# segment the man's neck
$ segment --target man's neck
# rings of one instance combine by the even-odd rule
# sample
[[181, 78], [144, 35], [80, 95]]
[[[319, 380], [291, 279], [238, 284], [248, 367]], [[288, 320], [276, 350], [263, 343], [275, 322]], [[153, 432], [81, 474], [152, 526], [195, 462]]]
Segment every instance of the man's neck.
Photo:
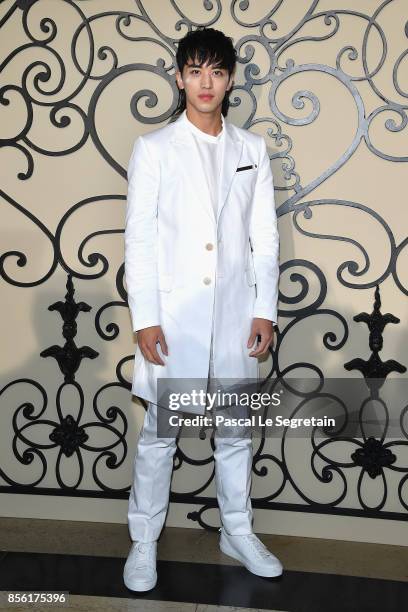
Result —
[[192, 106], [188, 106], [186, 110], [186, 115], [189, 121], [194, 124], [197, 128], [206, 133], [212, 136], [218, 136], [222, 130], [223, 125], [221, 117], [221, 112], [217, 109], [212, 113], [200, 113], [195, 110]]

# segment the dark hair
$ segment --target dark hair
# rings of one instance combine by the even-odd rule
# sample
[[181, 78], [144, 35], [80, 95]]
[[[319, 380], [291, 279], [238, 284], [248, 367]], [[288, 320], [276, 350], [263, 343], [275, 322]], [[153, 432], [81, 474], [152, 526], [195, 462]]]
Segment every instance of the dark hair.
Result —
[[[207, 28], [200, 26], [196, 30], [188, 32], [179, 42], [176, 56], [176, 60], [179, 71], [182, 73], [184, 67], [189, 60], [193, 61], [197, 59], [200, 66], [207, 62], [215, 65], [219, 68], [226, 68], [230, 77], [236, 65], [237, 55], [233, 43], [232, 38], [225, 35], [222, 31], [211, 28]], [[186, 95], [184, 89], [179, 89], [179, 96], [178, 103], [168, 122], [172, 122], [176, 120], [186, 108]], [[222, 114], [226, 117], [229, 107], [229, 97], [231, 90], [225, 92], [225, 94], [222, 104]]]

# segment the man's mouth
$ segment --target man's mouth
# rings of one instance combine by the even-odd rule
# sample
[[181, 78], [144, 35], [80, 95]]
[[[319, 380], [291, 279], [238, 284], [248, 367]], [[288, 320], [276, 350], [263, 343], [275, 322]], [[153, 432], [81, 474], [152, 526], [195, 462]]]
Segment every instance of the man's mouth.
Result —
[[202, 94], [198, 96], [200, 97], [199, 98], [203, 100], [211, 100], [214, 96], [210, 94]]

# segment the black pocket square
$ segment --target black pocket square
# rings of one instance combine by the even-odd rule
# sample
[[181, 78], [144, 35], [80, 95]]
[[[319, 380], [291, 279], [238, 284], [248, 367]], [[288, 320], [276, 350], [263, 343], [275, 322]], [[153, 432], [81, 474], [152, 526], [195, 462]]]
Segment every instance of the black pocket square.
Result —
[[250, 165], [242, 166], [238, 168], [237, 168], [236, 172], [248, 170], [257, 167], [256, 163], [255, 165]]

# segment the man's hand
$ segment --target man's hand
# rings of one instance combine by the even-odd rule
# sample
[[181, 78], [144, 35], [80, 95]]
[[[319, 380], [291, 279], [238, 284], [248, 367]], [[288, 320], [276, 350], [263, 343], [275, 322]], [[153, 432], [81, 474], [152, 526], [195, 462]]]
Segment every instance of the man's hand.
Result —
[[257, 345], [256, 349], [249, 353], [249, 356], [254, 357], [264, 355], [268, 352], [268, 348], [273, 341], [274, 335], [273, 323], [269, 320], [261, 318], [253, 318], [251, 329], [251, 333], [247, 344], [247, 348], [252, 348], [257, 337], [257, 335], [261, 335], [261, 340]]
[[165, 338], [161, 326], [157, 325], [158, 326], [153, 326], [142, 329], [137, 332], [138, 344], [145, 359], [154, 364], [161, 365], [165, 365], [158, 352], [156, 346], [159, 342], [162, 352], [166, 355], [168, 355], [168, 350]]

